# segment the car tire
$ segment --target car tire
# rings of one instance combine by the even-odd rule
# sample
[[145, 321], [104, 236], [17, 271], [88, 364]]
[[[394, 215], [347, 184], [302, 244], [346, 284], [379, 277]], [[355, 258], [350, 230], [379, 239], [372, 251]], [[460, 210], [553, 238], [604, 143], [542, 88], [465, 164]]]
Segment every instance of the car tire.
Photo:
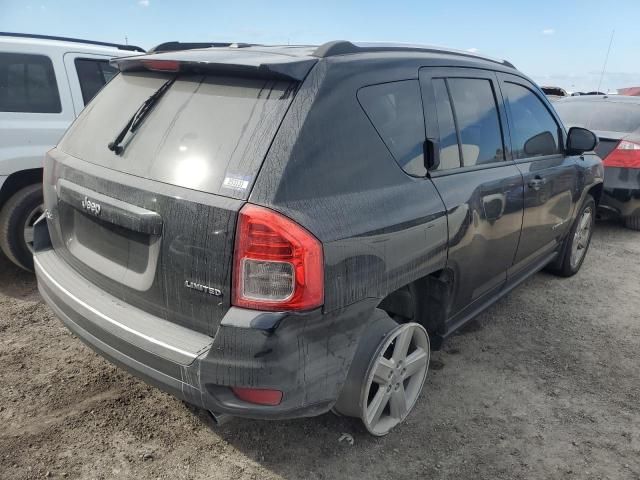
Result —
[[374, 436], [384, 436], [404, 421], [415, 405], [422, 391], [429, 367], [430, 347], [428, 334], [422, 325], [414, 322], [399, 324], [393, 320], [384, 311], [376, 310], [361, 339], [342, 391], [333, 409], [337, 413], [341, 415], [360, 418], [367, 431]]
[[624, 223], [625, 221], [625, 227], [632, 230], [636, 231], [640, 231], [640, 215], [636, 215], [638, 216], [633, 216], [625, 218]]
[[590, 243], [595, 223], [596, 209], [596, 204], [594, 198], [590, 195], [588, 195], [582, 205], [561, 250], [562, 257], [549, 268], [552, 273], [564, 277], [569, 277], [575, 275], [580, 269], [586, 256]]
[[44, 210], [42, 188], [41, 184], [32, 184], [16, 192], [5, 204], [0, 212], [0, 249], [16, 265], [28, 271], [33, 271], [32, 237], [29, 239], [29, 231], [32, 231], [32, 226]]

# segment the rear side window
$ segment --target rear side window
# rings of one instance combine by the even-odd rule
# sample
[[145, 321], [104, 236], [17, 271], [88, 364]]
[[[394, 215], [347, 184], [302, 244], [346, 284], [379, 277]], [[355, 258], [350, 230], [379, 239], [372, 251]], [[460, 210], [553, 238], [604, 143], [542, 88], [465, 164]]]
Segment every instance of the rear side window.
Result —
[[107, 60], [101, 60], [77, 58], [74, 63], [75, 63], [84, 103], [86, 105], [105, 84], [118, 73], [118, 69], [110, 65]]
[[427, 172], [424, 164], [423, 147], [425, 139], [424, 117], [418, 80], [407, 80], [364, 87], [357, 92], [358, 100], [378, 133], [397, 162], [406, 173], [413, 176], [425, 176]]
[[560, 153], [559, 128], [553, 117], [539, 98], [529, 89], [521, 85], [509, 82], [505, 82], [504, 86], [508, 101], [511, 118], [511, 136], [513, 155], [515, 159], [552, 155]]
[[0, 53], [0, 111], [7, 112], [46, 113], [58, 113], [62, 112], [60, 99], [52, 62], [49, 57], [42, 55], [7, 53]]
[[500, 124], [495, 95], [492, 84], [488, 79], [456, 78], [448, 78], [447, 82], [449, 86], [456, 121], [460, 136], [460, 143], [464, 167], [491, 163], [504, 160], [504, 151]]

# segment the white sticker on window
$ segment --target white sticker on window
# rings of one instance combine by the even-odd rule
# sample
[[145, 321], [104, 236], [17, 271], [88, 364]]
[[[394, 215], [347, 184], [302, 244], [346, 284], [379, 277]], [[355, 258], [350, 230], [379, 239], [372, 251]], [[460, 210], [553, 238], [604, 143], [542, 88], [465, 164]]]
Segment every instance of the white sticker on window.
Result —
[[223, 187], [233, 189], [237, 189], [244, 190], [248, 188], [250, 177], [244, 177], [238, 176], [230, 175], [226, 176], [223, 182]]

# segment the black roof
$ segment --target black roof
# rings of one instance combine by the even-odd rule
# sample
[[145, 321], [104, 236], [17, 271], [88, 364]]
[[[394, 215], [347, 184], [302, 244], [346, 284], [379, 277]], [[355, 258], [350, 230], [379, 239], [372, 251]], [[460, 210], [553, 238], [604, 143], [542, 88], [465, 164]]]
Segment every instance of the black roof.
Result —
[[144, 53], [146, 51], [140, 47], [133, 45], [129, 45], [89, 40], [65, 37], [54, 36], [34, 34], [4, 32], [0, 32], [0, 36], [7, 37], [30, 38], [37, 39], [61, 41], [94, 45], [112, 47], [122, 50], [140, 52]]
[[150, 49], [148, 53], [156, 53], [182, 50], [216, 48], [233, 48], [259, 50], [266, 52], [299, 57], [308, 57], [325, 58], [342, 55], [391, 52], [406, 53], [416, 53], [414, 52], [445, 54], [465, 57], [487, 61], [515, 69], [513, 64], [505, 60], [496, 59], [475, 53], [442, 47], [396, 43], [378, 43], [374, 42], [364, 43], [336, 40], [319, 45], [268, 45], [232, 42], [207, 42], [185, 43], [174, 41], [164, 43]]
[[376, 42], [364, 43], [353, 43], [349, 41], [339, 40], [326, 43], [317, 47], [312, 55], [317, 57], [324, 58], [339, 55], [380, 52], [404, 52], [409, 53], [413, 52], [436, 53], [441, 53], [467, 57], [485, 60], [507, 66], [508, 67], [515, 68], [513, 64], [505, 60], [500, 60], [470, 52], [442, 47], [396, 43], [380, 43]]
[[437, 47], [401, 44], [381, 43], [354, 43], [346, 41], [334, 41], [319, 46], [299, 45], [260, 45], [244, 43], [213, 42], [205, 43], [191, 43], [169, 42], [157, 46], [146, 55], [115, 59], [111, 61], [122, 71], [128, 71], [169, 68], [172, 72], [177, 67], [170, 63], [163, 64], [158, 62], [179, 62], [178, 70], [184, 72], [188, 71], [197, 72], [208, 71], [228, 74], [290, 79], [300, 81], [304, 79], [312, 67], [322, 59], [336, 57], [346, 58], [350, 56], [358, 57], [364, 54], [372, 54], [378, 57], [388, 59], [388, 53], [394, 53], [394, 56], [416, 59], [425, 56], [450, 56], [473, 62], [491, 62], [508, 69], [516, 69], [511, 63], [479, 55], [469, 52]]

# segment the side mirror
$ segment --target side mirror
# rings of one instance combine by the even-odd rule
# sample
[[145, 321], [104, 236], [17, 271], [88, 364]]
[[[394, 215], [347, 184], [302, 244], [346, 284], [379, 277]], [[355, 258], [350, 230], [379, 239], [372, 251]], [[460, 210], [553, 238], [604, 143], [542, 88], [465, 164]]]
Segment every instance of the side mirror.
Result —
[[554, 135], [550, 131], [545, 131], [530, 138], [524, 143], [524, 151], [527, 156], [537, 156], [552, 155], [558, 152]]
[[573, 127], [569, 129], [567, 141], [567, 149], [569, 154], [576, 155], [582, 154], [582, 153], [594, 150], [598, 143], [598, 138], [594, 133], [587, 129], [579, 127]]

